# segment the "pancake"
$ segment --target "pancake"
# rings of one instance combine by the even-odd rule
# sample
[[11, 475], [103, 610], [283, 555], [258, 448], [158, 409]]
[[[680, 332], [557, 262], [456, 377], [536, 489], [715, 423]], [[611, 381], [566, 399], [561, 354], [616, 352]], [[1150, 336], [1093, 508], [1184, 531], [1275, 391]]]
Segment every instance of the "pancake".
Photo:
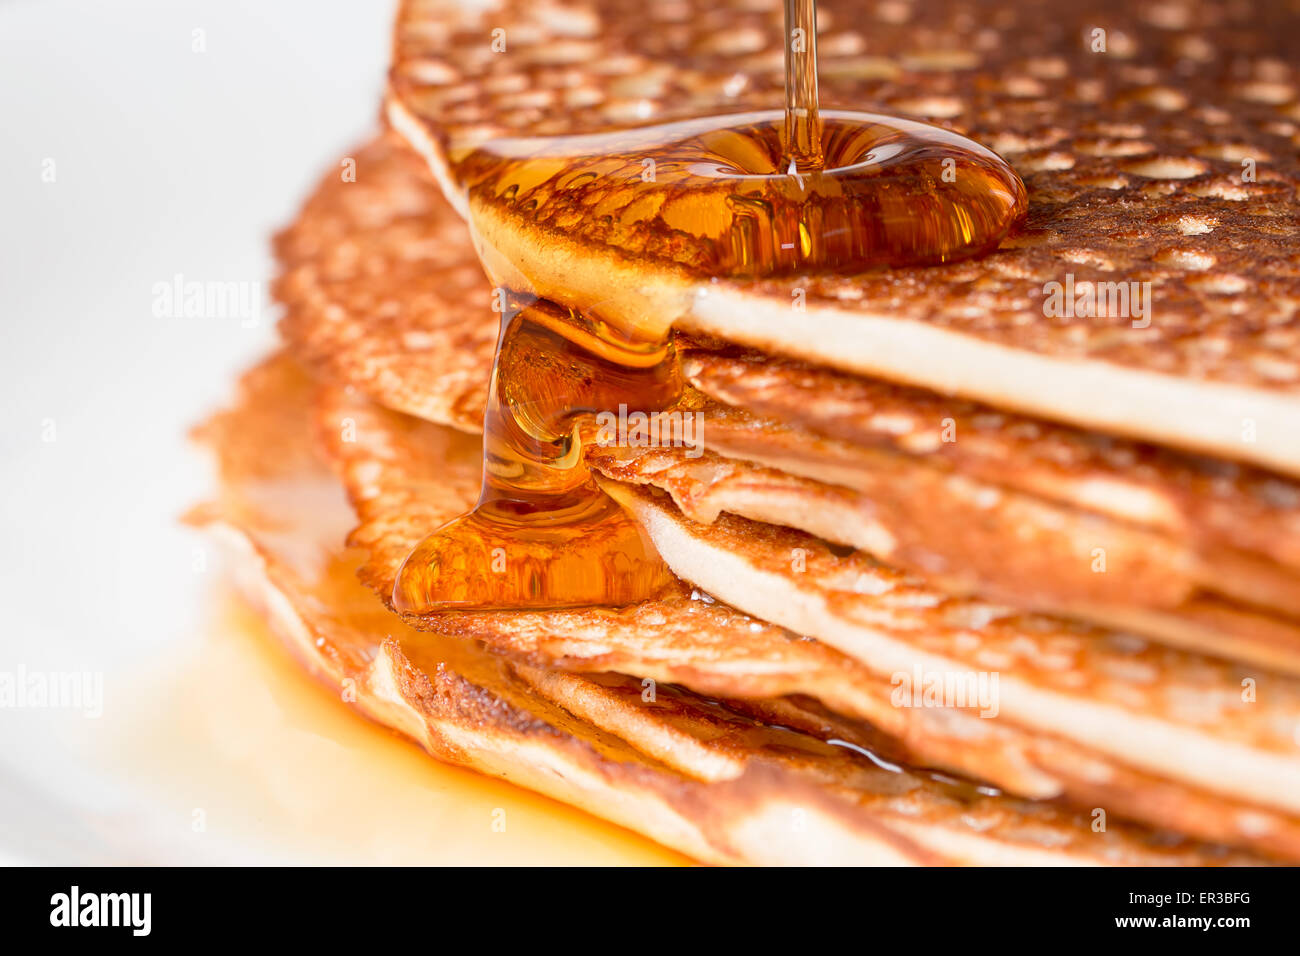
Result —
[[[872, 553], [959, 593], [977, 593], [1029, 609], [1070, 615], [1154, 636], [1177, 645], [1300, 674], [1299, 583], [1300, 484], [1273, 473], [1074, 429], [922, 391], [750, 353], [734, 354], [685, 337], [678, 342], [687, 379], [715, 402], [704, 404], [703, 444], [729, 460], [684, 458], [684, 449], [657, 449], [616, 464], [622, 480], [658, 482], [697, 520], [711, 521], [721, 510], [796, 527]], [[481, 429], [495, 330], [488, 288], [465, 232], [422, 165], [389, 136], [357, 152], [358, 182], [327, 176], [296, 222], [276, 240], [284, 270], [275, 291], [287, 307], [281, 329], [295, 354], [333, 380], [355, 386], [387, 407], [469, 431]], [[1105, 573], [1097, 573], [1098, 548], [1104, 552]]]
[[[1300, 682], [1148, 645], [1134, 638], [1016, 613], [981, 601], [951, 598], [861, 555], [837, 555], [808, 535], [727, 517], [707, 527], [688, 521], [664, 498], [613, 483], [607, 488], [642, 521], [675, 573], [692, 584], [630, 608], [446, 613], [407, 617], [408, 624], [439, 635], [475, 640], [525, 665], [583, 672], [612, 670], [730, 699], [815, 698], [829, 713], [868, 724], [850, 731], [841, 719], [809, 732], [851, 740], [901, 762], [942, 767], [1029, 797], [1053, 798], [1290, 859], [1300, 859], [1300, 761]], [[402, 561], [427, 530], [463, 512], [477, 496], [478, 449], [455, 461], [444, 454], [444, 428], [383, 409], [341, 388], [320, 392], [317, 429], [362, 522], [348, 540], [368, 552], [360, 576], [387, 601]], [[984, 718], [979, 707], [901, 707], [894, 695], [899, 676], [915, 666], [940, 675], [998, 672], [1000, 710]], [[1259, 699], [1245, 702], [1241, 681], [1249, 675]]]
[[[1029, 609], [1065, 615], [1145, 634], [1172, 645], [1300, 674], [1300, 627], [1292, 616], [1297, 576], [1248, 556], [1220, 553], [1202, 558], [1183, 541], [1104, 520], [1094, 513], [1053, 506], [1013, 491], [852, 448], [834, 447], [788, 430], [714, 414], [704, 420], [705, 447], [723, 452], [698, 454], [678, 448], [596, 448], [587, 453], [588, 463], [614, 478], [665, 489], [691, 519], [708, 524], [724, 512], [805, 530], [832, 542], [857, 548], [928, 579], [953, 594], [974, 594]], [[809, 480], [800, 474], [827, 476], [831, 481]]]
[[391, 408], [474, 432], [481, 430], [497, 330], [490, 313], [490, 292], [464, 225], [442, 198], [422, 162], [390, 135], [354, 152], [357, 180], [344, 184], [335, 171], [325, 177], [294, 223], [274, 237], [274, 250], [282, 268], [273, 285], [273, 296], [287, 307], [278, 327], [299, 361], [336, 380], [356, 384]]
[[[645, 5], [609, 0], [563, 6], [505, 1], [465, 7], [450, 1], [403, 3], [395, 33], [387, 118], [427, 160], [454, 206], [472, 217], [484, 246], [523, 263], [539, 291], [571, 303], [600, 302], [607, 318], [701, 333], [760, 350], [984, 402], [996, 407], [1299, 474], [1300, 326], [1295, 307], [1300, 288], [1293, 243], [1300, 203], [1296, 139], [1300, 14], [1282, 4], [1255, 10], [1212, 0], [1142, 10], [1115, 0], [1067, 11], [1037, 0], [1003, 0], [978, 17], [964, 4], [884, 5], [865, 26], [857, 3], [827, 0], [819, 10], [822, 105], [918, 115], [952, 125], [1007, 156], [1031, 191], [1026, 228], [992, 257], [951, 266], [762, 282], [714, 281], [673, 257], [630, 256], [596, 242], [555, 203], [480, 197], [472, 211], [454, 179], [457, 158], [493, 137], [573, 135], [690, 117], [780, 106], [783, 71], [780, 3], [734, 0], [701, 12], [683, 4]], [[1097, 283], [1152, 283], [1146, 316], [1048, 317], [1045, 307], [1050, 282], [1098, 291]], [[493, 29], [504, 30], [505, 51], [493, 51]]]
[[[780, 7], [746, 1], [702, 13], [681, 5], [647, 11], [617, 0], [567, 7], [489, 1], [472, 9], [435, 0], [401, 6], [386, 114], [397, 135], [362, 151], [356, 183], [327, 182], [278, 242], [288, 345], [323, 381], [306, 381], [283, 356], [252, 375], [240, 407], [207, 430], [227, 463], [277, 454], [314, 427], [319, 451], [301, 471], [274, 462], [227, 470], [223, 502], [198, 516], [243, 546], [250, 580], [303, 658], [328, 680], [360, 687], [359, 708], [444, 756], [554, 794], [710, 862], [1247, 862], [1223, 843], [1276, 860], [1300, 860], [1300, 682], [1272, 671], [1298, 667], [1296, 556], [1275, 532], [1300, 510], [1291, 480], [1261, 469], [1300, 472], [1293, 429], [1300, 369], [1285, 354], [1294, 342], [1296, 161], [1281, 149], [1296, 136], [1289, 45], [1216, 3], [1158, 15], [1139, 46], [1128, 11], [1104, 6], [1078, 27], [1106, 26], [1110, 51], [1091, 49], [1032, 0], [998, 3], [987, 24], [956, 5], [926, 13], [927, 24], [871, 32], [891, 56], [868, 56], [847, 2], [821, 11], [831, 64], [824, 107], [883, 105], [948, 120], [1009, 155], [1030, 186], [1030, 220], [992, 256], [945, 267], [773, 281], [718, 281], [705, 266], [709, 246], [669, 198], [642, 211], [649, 246], [610, 247], [593, 212], [618, 200], [619, 176], [576, 177], [574, 189], [551, 189], [543, 163], [517, 192], [466, 192], [456, 181], [475, 147], [513, 133], [524, 154], [549, 135], [580, 151], [572, 135], [778, 104]], [[628, 607], [397, 616], [385, 608], [399, 564], [423, 535], [473, 503], [482, 462], [476, 436], [495, 328], [474, 252], [500, 284], [597, 313], [617, 328], [672, 335], [690, 382], [682, 406], [706, 417], [705, 449], [587, 448], [603, 487], [634, 517], [677, 576], [657, 598]], [[1043, 300], [1054, 283], [1152, 290], [1138, 314], [1060, 319]], [[1133, 635], [1031, 612], [1041, 609], [1140, 630], [1211, 654], [1156, 647]], [[981, 680], [979, 699], [921, 699], [921, 683]], [[962, 429], [960, 452], [933, 445], [934, 411]], [[348, 509], [322, 503], [342, 482], [360, 525], [334, 548]], [[1204, 16], [1220, 24], [1215, 46], [1193, 32]], [[899, 702], [899, 678], [918, 681], [915, 699]], [[1187, 122], [1167, 120], [1201, 92]]]
[[[732, 407], [795, 429], [785, 444], [792, 448], [798, 440], [825, 450], [808, 434], [894, 455], [987, 486], [999, 486], [1080, 511], [1086, 511], [1188, 542], [1206, 561], [1230, 549], [1294, 571], [1300, 567], [1300, 486], [1266, 471], [1069, 428], [922, 391], [758, 355], [697, 350], [686, 355], [684, 372], [697, 389]], [[834, 454], [806, 455], [831, 459], [832, 467], [864, 469], [871, 465], [834, 461], [847, 451], [838, 445]], [[1277, 605], [1300, 614], [1294, 594], [1278, 596]]]
[[[244, 378], [237, 404], [202, 427], [198, 434], [216, 453], [221, 473], [221, 497], [195, 511], [191, 519], [232, 543], [245, 587], [262, 606], [281, 638], [308, 669], [366, 716], [415, 740], [438, 758], [508, 779], [593, 812], [709, 863], [1209, 864], [1251, 862], [1251, 858], [1113, 823], [1096, 833], [1085, 815], [988, 794], [960, 781], [878, 765], [849, 749], [831, 746], [805, 734], [766, 725], [740, 711], [665, 685], [647, 707], [640, 682], [615, 675], [584, 677], [514, 665], [467, 642], [411, 632], [354, 579], [358, 554], [343, 547], [340, 534], [352, 518], [328, 469], [313, 452], [309, 401], [313, 385], [291, 361], [274, 357]], [[444, 431], [441, 448], [452, 464], [465, 443]]]

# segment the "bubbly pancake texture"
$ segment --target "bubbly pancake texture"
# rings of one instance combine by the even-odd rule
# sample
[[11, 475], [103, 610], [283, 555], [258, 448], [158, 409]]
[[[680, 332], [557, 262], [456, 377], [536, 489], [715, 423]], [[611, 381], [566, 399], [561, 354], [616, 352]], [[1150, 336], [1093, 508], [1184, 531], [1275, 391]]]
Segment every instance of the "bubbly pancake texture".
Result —
[[[819, 6], [822, 105], [912, 114], [954, 127], [1006, 156], [1031, 190], [1028, 222], [995, 256], [958, 265], [764, 282], [699, 282], [681, 271], [572, 241], [563, 231], [500, 202], [475, 212], [497, 241], [536, 252], [535, 271], [568, 268], [573, 295], [594, 301], [624, 287], [652, 290], [666, 321], [754, 348], [977, 399], [1008, 409], [1300, 473], [1295, 427], [1300, 403], [1300, 278], [1294, 240], [1300, 215], [1298, 14], [1280, 3], [1258, 9], [1212, 0], [1144, 9], [1113, 0], [1074, 10], [1037, 0], [1006, 0], [976, 11], [965, 3], [887, 4], [866, 12], [848, 0]], [[646, 7], [620, 0], [572, 4], [407, 2], [396, 26], [388, 117], [430, 164], [452, 202], [469, 211], [456, 182], [456, 157], [494, 137], [568, 135], [779, 104], [783, 76], [780, 3], [733, 0], [702, 11], [684, 3]], [[1098, 283], [1151, 283], [1146, 314], [1048, 315], [1050, 282], [1095, 291]], [[505, 51], [492, 50], [493, 30], [504, 30]]]

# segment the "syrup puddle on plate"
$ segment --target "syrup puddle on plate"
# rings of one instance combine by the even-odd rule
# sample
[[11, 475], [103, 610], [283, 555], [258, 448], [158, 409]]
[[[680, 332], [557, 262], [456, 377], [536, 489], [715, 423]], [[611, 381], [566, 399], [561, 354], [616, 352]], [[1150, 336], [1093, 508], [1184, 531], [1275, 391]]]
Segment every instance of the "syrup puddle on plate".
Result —
[[672, 865], [689, 860], [631, 832], [510, 784], [439, 762], [412, 743], [363, 718], [300, 668], [253, 609], [232, 593], [220, 596], [212, 634], [195, 650], [107, 688], [105, 713], [77, 738], [89, 747], [83, 759], [131, 790], [149, 809], [100, 822], [102, 828], [148, 832], [129, 845], [119, 836], [129, 862], [351, 864], [356, 865]]

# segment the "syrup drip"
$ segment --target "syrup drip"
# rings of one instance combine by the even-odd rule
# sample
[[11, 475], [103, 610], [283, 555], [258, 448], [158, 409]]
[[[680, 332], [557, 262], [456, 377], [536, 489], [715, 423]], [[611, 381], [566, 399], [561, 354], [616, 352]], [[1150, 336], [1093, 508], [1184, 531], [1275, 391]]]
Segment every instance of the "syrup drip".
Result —
[[1024, 217], [1028, 199], [1019, 177], [999, 156], [962, 136], [925, 124], [870, 113], [820, 111], [817, 96], [814, 0], [786, 0], [787, 108], [584, 136], [496, 140], [452, 158], [453, 175], [466, 191], [472, 232], [490, 279], [507, 291], [485, 423], [482, 496], [473, 512], [434, 531], [406, 559], [393, 592], [394, 607], [414, 616], [439, 610], [625, 605], [653, 597], [673, 580], [635, 522], [600, 491], [581, 458], [596, 415], [623, 406], [648, 413], [672, 408], [682, 393], [670, 336], [671, 310], [612, 282], [602, 263], [655, 265], [649, 286], [679, 277], [751, 279], [794, 274], [940, 264], [986, 254]]
[[682, 391], [677, 359], [670, 341], [638, 341], [544, 300], [504, 312], [485, 419], [483, 482], [477, 507], [426, 538], [405, 561], [395, 586], [394, 605], [400, 613], [418, 613], [432, 608], [481, 609], [634, 603], [667, 587], [673, 578], [638, 524], [598, 488], [581, 455], [599, 411], [626, 405], [633, 411], [652, 412], [671, 404]]
[[821, 123], [819, 113], [816, 60], [816, 0], [785, 0], [785, 21], [786, 29], [785, 58], [786, 112], [783, 130], [783, 156], [788, 162], [786, 168], [795, 171], [820, 169], [824, 166]]

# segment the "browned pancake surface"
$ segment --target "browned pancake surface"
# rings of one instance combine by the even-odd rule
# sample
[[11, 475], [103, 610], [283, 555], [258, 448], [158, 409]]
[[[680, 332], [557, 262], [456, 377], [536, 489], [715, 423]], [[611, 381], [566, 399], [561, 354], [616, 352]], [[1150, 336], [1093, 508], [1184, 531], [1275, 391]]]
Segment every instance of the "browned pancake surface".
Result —
[[743, 352], [729, 354], [700, 350], [687, 354], [684, 369], [698, 389], [739, 409], [867, 448], [883, 448], [925, 460], [938, 468], [1184, 537], [1209, 553], [1223, 547], [1252, 551], [1293, 567], [1300, 567], [1300, 484], [1263, 470], [1066, 427], [946, 396], [846, 374], [829, 369]]
[[[695, 348], [686, 352], [686, 372], [698, 388], [736, 407], [708, 406], [703, 438], [733, 460], [718, 468], [667, 453], [638, 462], [643, 477], [657, 468], [683, 505], [688, 482], [695, 516], [708, 520], [707, 499], [760, 519], [796, 525], [942, 579], [952, 588], [990, 593], [1023, 606], [1094, 617], [1189, 645], [1277, 666], [1300, 667], [1295, 627], [1276, 615], [1296, 613], [1295, 572], [1300, 525], [1300, 484], [1264, 471], [1106, 437], [921, 391], [776, 359]], [[358, 152], [358, 182], [328, 177], [277, 246], [286, 271], [276, 290], [288, 307], [282, 328], [295, 353], [340, 382], [355, 385], [388, 407], [469, 430], [479, 429], [497, 323], [464, 228], [433, 186], [430, 175], [391, 140], [381, 140]], [[794, 473], [784, 477], [746, 463], [753, 458]], [[1093, 572], [1097, 548], [1106, 552], [1107, 573]], [[749, 510], [734, 506], [737, 488], [751, 499]], [[894, 543], [870, 533], [867, 526], [885, 526]]]
[[[1111, 823], [1105, 833], [1093, 833], [1086, 816], [988, 794], [929, 775], [886, 768], [796, 731], [768, 727], [743, 713], [666, 686], [647, 702], [639, 682], [614, 675], [581, 677], [510, 664], [471, 643], [411, 632], [353, 579], [357, 555], [341, 547], [338, 527], [350, 519], [336, 483], [312, 451], [308, 402], [312, 383], [290, 362], [275, 358], [246, 377], [237, 406], [206, 423], [199, 436], [216, 450], [223, 482], [219, 500], [196, 511], [192, 519], [235, 541], [244, 555], [243, 569], [281, 636], [309, 669], [347, 694], [363, 714], [412, 737], [441, 759], [502, 776], [603, 815], [707, 861], [762, 863], [1186, 863], [1250, 862], [1248, 858]], [[458, 436], [445, 431], [446, 470], [455, 473]]]
[[[1032, 207], [1024, 232], [990, 259], [945, 267], [765, 283], [749, 291], [788, 303], [795, 284], [815, 303], [915, 320], [1026, 350], [1300, 395], [1300, 260], [1297, 255], [1300, 118], [1300, 14], [1285, 4], [1244, 5], [1206, 0], [1142, 7], [1115, 0], [1074, 8], [1039, 0], [861, 4], [848, 0], [823, 0], [818, 13], [822, 103], [829, 108], [881, 108], [953, 126], [1006, 155], [1029, 186]], [[775, 0], [729, 0], [704, 10], [688, 4], [502, 2], [471, 10], [449, 2], [404, 4], [396, 29], [392, 91], [446, 154], [498, 135], [558, 135], [781, 105], [783, 77], [781, 4]], [[1069, 273], [1079, 282], [1140, 280], [1153, 282], [1154, 320], [1147, 329], [1131, 328], [1129, 317], [1049, 319], [1043, 313], [1043, 285]], [[492, 51], [493, 30], [504, 30], [505, 52]], [[1106, 31], [1105, 53], [1093, 50], [1096, 29]], [[1254, 161], [1254, 181], [1243, 181], [1243, 161]]]
[[[705, 593], [684, 588], [661, 599], [627, 608], [433, 614], [410, 621], [437, 634], [477, 639], [517, 660], [580, 671], [611, 669], [654, 680], [679, 682], [703, 693], [730, 698], [798, 694], [816, 697], [837, 712], [868, 722], [890, 736], [867, 733], [860, 741], [892, 759], [938, 764], [1021, 792], [1052, 796], [1063, 792], [1076, 802], [1226, 840], [1259, 846], [1279, 855], [1300, 854], [1300, 827], [1291, 816], [1201, 789], [1223, 775], [1211, 774], [1191, 786], [1145, 769], [1138, 750], [1119, 758], [1060, 731], [1044, 711], [985, 720], [971, 710], [898, 707], [891, 697], [891, 665], [878, 656], [853, 657], [736, 611]], [[860, 555], [836, 556], [815, 539], [786, 530], [727, 518], [700, 532], [730, 554], [744, 556], [831, 606], [846, 624], [902, 643], [910, 660], [938, 654], [953, 672], [994, 668], [1007, 680], [1022, 680], [1065, 701], [1084, 702], [1195, 734], [1268, 753], [1294, 754], [1290, 728], [1300, 724], [1300, 684], [1269, 675], [1268, 707], [1241, 702], [1239, 671], [1221, 662], [1167, 651], [1132, 638], [1022, 615], [979, 601], [952, 599]], [[361, 574], [383, 596], [390, 594], [400, 562], [427, 531], [464, 510], [474, 499], [477, 460], [447, 459], [443, 428], [390, 412], [337, 389], [326, 389], [319, 408], [322, 438], [330, 449], [362, 522], [350, 540], [370, 551]], [[460, 497], [430, 494], [433, 484], [460, 487]]]
[[492, 319], [490, 293], [461, 220], [446, 204], [424, 165], [391, 136], [373, 142], [355, 153], [355, 181], [345, 181], [337, 170], [327, 175], [294, 224], [276, 236], [275, 251], [284, 268], [274, 287], [274, 295], [288, 307], [279, 329], [299, 360], [332, 377], [364, 387], [391, 407], [468, 430], [480, 429], [497, 329]]

